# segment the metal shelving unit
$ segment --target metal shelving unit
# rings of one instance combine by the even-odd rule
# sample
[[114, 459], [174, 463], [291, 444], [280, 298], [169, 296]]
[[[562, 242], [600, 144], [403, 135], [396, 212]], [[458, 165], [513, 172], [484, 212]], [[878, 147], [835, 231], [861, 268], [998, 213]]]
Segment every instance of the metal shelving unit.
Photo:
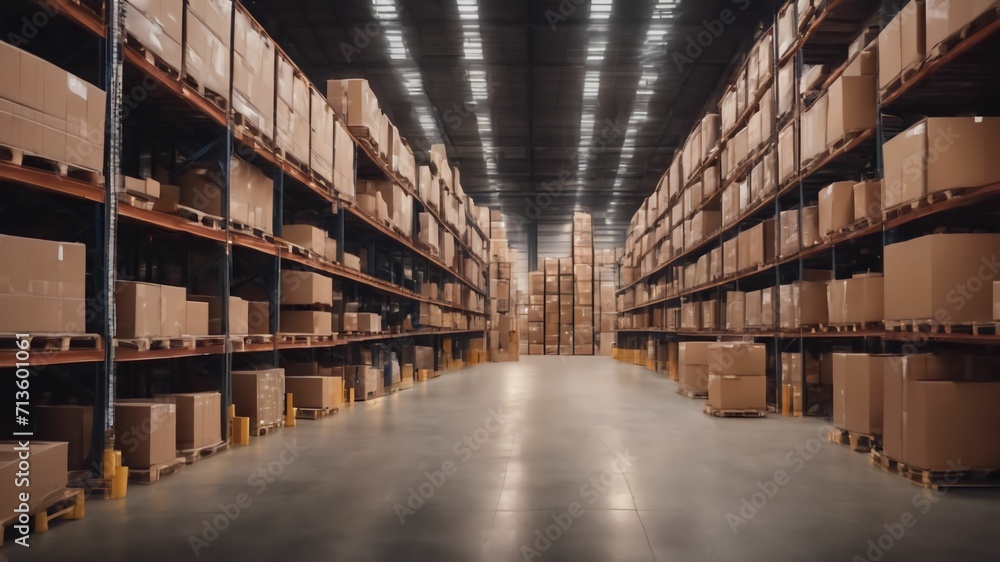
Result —
[[[883, 177], [881, 145], [901, 131], [900, 123], [911, 123], [921, 116], [944, 116], [962, 114], [1000, 115], [996, 99], [1000, 81], [982, 70], [1000, 64], [1000, 20], [995, 19], [978, 26], [910, 76], [901, 87], [880, 97], [877, 128], [860, 132], [832, 152], [806, 165], [794, 177], [778, 186], [777, 192], [754, 204], [739, 220], [624, 286], [621, 293], [670, 275], [672, 266], [690, 264], [719, 244], [722, 238], [765, 216], [776, 217], [783, 211], [815, 204], [819, 189], [837, 180], [859, 180]], [[726, 289], [743, 290], [743, 284], [776, 286], [802, 279], [805, 268], [830, 270], [840, 279], [860, 266], [850, 260], [863, 250], [871, 255], [863, 263], [881, 272], [884, 246], [928, 232], [942, 225], [968, 229], [962, 219], [986, 227], [1000, 205], [1000, 183], [966, 190], [959, 195], [925, 203], [901, 213], [884, 213], [880, 220], [843, 232], [814, 246], [803, 248], [800, 231], [799, 251], [752, 271], [739, 273], [629, 307], [619, 313], [631, 313], [677, 304], [688, 298], [722, 298]], [[783, 352], [828, 351], [832, 349], [872, 352], [896, 352], [913, 340], [927, 341], [928, 349], [976, 346], [987, 350], [1000, 343], [993, 333], [900, 332], [880, 329], [834, 332], [806, 330], [691, 331], [657, 328], [618, 329], [618, 345], [630, 349], [642, 349], [647, 338], [680, 342], [686, 339], [746, 339], [769, 343], [777, 357]], [[779, 67], [788, 62], [795, 64], [795, 105], [791, 119], [780, 120], [775, 113], [772, 143], [777, 139], [778, 127], [793, 121], [798, 128], [806, 103], [798, 89], [805, 65], [827, 64], [831, 71], [819, 87], [824, 93], [843, 73], [849, 63], [848, 46], [866, 26], [882, 29], [901, 8], [900, 4], [877, 0], [829, 0], [818, 3], [799, 29], [799, 37], [786, 54], [778, 54], [776, 40], [772, 76], [776, 78]], [[767, 401], [780, 409], [781, 360], [776, 365]], [[670, 221], [670, 211], [662, 210], [659, 218]], [[776, 302], [775, 319], [781, 317]], [[807, 397], [803, 410], [810, 410]]]
[[[318, 350], [402, 340], [438, 347], [442, 338], [485, 337], [486, 311], [420, 295], [414, 272], [420, 272], [426, 282], [453, 282], [484, 297], [489, 295], [485, 280], [471, 280], [366, 213], [351, 199], [327, 188], [234, 125], [233, 115], [151, 62], [123, 37], [123, 0], [59, 0], [52, 31], [66, 32], [83, 43], [96, 43], [103, 59], [91, 69], [98, 85], [108, 93], [104, 186], [29, 167], [0, 162], [0, 180], [9, 191], [24, 190], [86, 209], [94, 224], [88, 262], [88, 301], [103, 303], [88, 328], [103, 339], [102, 348], [39, 352], [33, 355], [54, 376], [66, 369], [83, 370], [82, 379], [92, 380], [92, 387], [81, 400], [94, 406], [93, 472], [100, 475], [104, 449], [114, 447], [114, 403], [120, 392], [185, 391], [192, 371], [221, 392], [223, 428], [230, 399], [231, 371], [234, 365], [279, 364], [282, 350]], [[462, 330], [420, 328], [406, 332], [337, 337], [304, 345], [279, 341], [280, 309], [280, 271], [286, 264], [334, 277], [375, 312], [415, 313], [421, 302], [482, 319], [483, 329]], [[141, 351], [115, 346], [115, 284], [122, 279], [186, 285], [188, 289], [221, 298], [224, 343], [191, 349], [155, 349]], [[214, 159], [222, 171], [224, 215], [221, 228], [215, 228], [131, 204], [119, 195], [119, 174], [138, 160], [137, 151], [148, 156], [152, 135], [164, 136], [172, 155], [183, 161]], [[274, 180], [274, 237], [258, 237], [233, 227], [229, 214], [230, 157], [234, 155], [248, 161]], [[296, 253], [281, 237], [281, 225], [298, 206], [320, 210], [319, 218], [338, 245], [338, 264]], [[228, 296], [238, 288], [254, 288], [269, 304], [270, 341], [235, 343], [228, 319]], [[459, 259], [472, 258], [488, 277], [488, 239], [479, 225], [470, 222], [470, 229], [483, 243], [478, 251], [415, 196], [416, 211], [428, 211], [456, 237]], [[372, 153], [371, 148], [352, 136], [355, 147], [355, 172], [394, 181], [412, 195], [414, 191]], [[363, 273], [341, 265], [345, 246], [354, 244], [368, 249], [370, 261], [388, 264]], [[146, 107], [123, 116], [123, 93], [128, 85], [145, 84]], [[137, 133], [135, 125], [145, 125], [152, 111], [176, 125], [172, 129], [157, 121], [157, 132]], [[13, 352], [1, 351], [0, 366], [13, 366]], [[34, 6], [29, 0], [17, 0], [26, 7]]]

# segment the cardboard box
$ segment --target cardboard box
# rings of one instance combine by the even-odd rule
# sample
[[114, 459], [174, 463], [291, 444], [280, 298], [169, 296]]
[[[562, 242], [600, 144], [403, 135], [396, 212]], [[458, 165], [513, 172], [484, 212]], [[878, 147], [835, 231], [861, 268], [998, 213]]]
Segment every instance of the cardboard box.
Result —
[[115, 426], [116, 448], [122, 451], [122, 465], [131, 468], [149, 468], [155, 465], [171, 462], [177, 457], [177, 432], [176, 405], [169, 403], [158, 403], [149, 398], [149, 402], [124, 402], [120, 401], [115, 404]]
[[43, 441], [65, 442], [67, 446], [67, 460], [69, 470], [85, 470], [91, 468], [87, 461], [92, 449], [93, 423], [93, 407], [89, 405], [37, 405], [34, 410], [35, 422], [34, 438]]
[[770, 287], [761, 291], [761, 327], [768, 328], [773, 328], [777, 326], [775, 310], [778, 299], [778, 291], [776, 287]]
[[994, 0], [926, 0], [926, 46], [929, 54], [943, 41], [956, 34], [995, 4]]
[[85, 331], [85, 246], [37, 239], [0, 235], [0, 310], [4, 310], [5, 314], [0, 314], [0, 330], [9, 332], [62, 333], [81, 333]]
[[708, 349], [711, 344], [710, 342], [679, 342], [678, 347], [678, 384], [681, 389], [694, 393], [708, 393]]
[[[829, 95], [824, 95], [816, 101], [802, 114], [801, 145], [801, 162], [806, 164], [823, 154], [827, 145], [827, 126], [829, 99]], [[782, 163], [783, 170], [786, 164]]]
[[804, 326], [812, 326], [829, 322], [828, 315], [826, 288], [825, 282], [807, 281], [802, 281], [779, 286], [780, 308], [780, 329], [798, 329]]
[[837, 232], [842, 228], [852, 223], [854, 207], [853, 195], [855, 183], [850, 181], [836, 182], [822, 189], [819, 194], [818, 205], [818, 217], [819, 237], [826, 238]]
[[160, 285], [146, 283], [126, 281], [117, 281], [115, 294], [116, 308], [116, 336], [120, 338], [142, 338], [159, 336], [162, 328], [160, 298]]
[[[68, 448], [66, 442], [53, 442], [30, 440], [27, 453], [30, 459], [30, 477], [24, 478], [24, 472], [19, 465], [22, 452], [17, 442], [0, 442], [0, 507], [7, 518], [13, 516], [21, 503], [19, 495], [26, 492], [29, 513], [34, 513], [63, 493], [66, 487]], [[15, 486], [22, 478], [26, 481], [24, 486]]]
[[326, 245], [327, 235], [325, 231], [311, 225], [306, 225], [291, 224], [287, 225], [283, 225], [281, 238], [322, 256], [326, 256]]
[[293, 403], [296, 408], [318, 409], [322, 410], [339, 406], [342, 402], [343, 390], [343, 379], [339, 377], [325, 376], [285, 376], [285, 392], [293, 394]]
[[281, 275], [280, 293], [281, 297], [280, 301], [282, 305], [332, 305], [333, 285], [332, 278], [314, 272], [282, 270]]
[[745, 293], [744, 301], [745, 323], [745, 327], [759, 327], [763, 325], [762, 320], [761, 301], [763, 292], [758, 290]]
[[332, 316], [330, 312], [305, 310], [282, 310], [279, 317], [280, 325], [279, 332], [287, 334], [303, 334], [326, 335], [332, 333]]
[[854, 212], [853, 217], [854, 221], [859, 221], [865, 219], [873, 224], [881, 220], [882, 214], [882, 183], [879, 179], [874, 181], [867, 181], [856, 184], [853, 189], [854, 207]]
[[991, 321], [992, 297], [989, 290], [974, 290], [977, 286], [982, 288], [983, 272], [989, 272], [990, 263], [1000, 252], [1000, 234], [935, 234], [885, 247], [885, 320], [928, 320], [939, 323]]
[[851, 279], [831, 281], [828, 286], [828, 301], [829, 323], [834, 324], [863, 324], [883, 321], [884, 315], [884, 277], [880, 274], [858, 274]]
[[959, 463], [964, 467], [989, 468], [1000, 466], [1000, 443], [994, 438], [993, 429], [1000, 424], [1000, 409], [995, 407], [1000, 401], [1000, 382], [964, 382], [911, 380], [908, 376], [909, 364], [920, 358], [904, 357], [901, 369], [886, 369], [884, 375], [884, 451], [887, 456], [911, 466], [927, 470], [947, 471], [954, 470]]
[[957, 117], [953, 118], [931, 118], [921, 121], [884, 144], [885, 180], [883, 202], [886, 209], [921, 198], [930, 194], [956, 188], [981, 186], [1000, 181], [1000, 160], [994, 156], [1000, 148], [1000, 118], [978, 117]]
[[861, 76], [840, 76], [829, 89], [826, 134], [825, 143], [828, 147], [844, 139], [850, 133], [873, 129], [876, 125], [877, 109], [877, 100], [876, 77], [871, 74]]
[[[247, 335], [249, 331], [249, 307], [248, 302], [238, 297], [230, 296], [229, 301], [229, 313], [228, 320], [230, 333], [236, 335]], [[193, 302], [207, 303], [209, 312], [209, 333], [213, 335], [222, 335], [226, 332], [223, 328], [222, 303], [220, 298], [212, 296], [192, 295], [187, 297]]]
[[883, 411], [884, 373], [891, 368], [890, 361], [899, 361], [899, 357], [862, 354], [835, 353], [832, 357], [834, 385], [834, 419], [836, 427], [865, 435], [883, 435]]
[[220, 443], [224, 438], [222, 432], [222, 417], [221, 394], [216, 392], [173, 394], [157, 397], [157, 401], [168, 403], [176, 406], [176, 450], [197, 449], [214, 445]]
[[736, 410], [753, 409], [762, 410], [766, 408], [766, 377], [758, 376], [731, 376], [710, 374], [708, 384], [708, 406], [718, 410]]
[[799, 155], [797, 137], [797, 128], [793, 122], [779, 133], [778, 154], [779, 169], [777, 179], [780, 186], [791, 178], [798, 172], [799, 168], [798, 159]]
[[232, 371], [232, 400], [235, 405], [237, 416], [250, 418], [251, 430], [276, 424], [282, 420], [284, 412], [285, 376], [284, 370], [279, 368], [273, 368], [251, 371]]
[[726, 291], [725, 329], [731, 331], [742, 331], [746, 326], [746, 293], [735, 291]]
[[209, 304], [204, 302], [186, 301], [186, 324], [184, 332], [185, 335], [200, 336], [206, 336], [210, 334], [209, 325]]
[[751, 344], [713, 343], [707, 348], [709, 373], [719, 375], [750, 376], [762, 376], [766, 374], [767, 360], [766, 346], [759, 344]]
[[357, 316], [358, 331], [368, 333], [378, 333], [382, 331], [382, 319], [380, 315], [372, 313], [358, 313]]
[[768, 219], [753, 227], [740, 233], [738, 247], [738, 270], [742, 271], [773, 262], [775, 258], [774, 254], [775, 244], [774, 237], [776, 221], [772, 219]]
[[161, 326], [159, 335], [166, 337], [179, 337], [184, 334], [187, 326], [186, 314], [187, 310], [187, 293], [186, 288], [160, 285], [160, 309]]
[[184, 4], [182, 0], [172, 0], [148, 1], [137, 0], [125, 2], [125, 30], [137, 39], [140, 44], [154, 53], [169, 66], [179, 73], [182, 68], [183, 59], [181, 46], [183, 34], [182, 25], [184, 14]]
[[233, 109], [248, 122], [269, 139], [273, 137], [274, 130], [275, 86], [275, 56], [273, 43], [262, 27], [257, 24], [241, 5], [237, 5], [234, 24], [233, 55]]

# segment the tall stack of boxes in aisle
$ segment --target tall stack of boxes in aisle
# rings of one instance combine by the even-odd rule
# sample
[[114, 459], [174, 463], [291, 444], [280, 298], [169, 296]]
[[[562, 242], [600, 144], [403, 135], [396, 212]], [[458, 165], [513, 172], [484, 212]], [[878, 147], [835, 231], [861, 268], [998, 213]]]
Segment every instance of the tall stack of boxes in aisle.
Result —
[[0, 68], [4, 69], [6, 76], [0, 87], [0, 145], [31, 155], [74, 167], [97, 172], [103, 171], [104, 124], [106, 96], [104, 92], [91, 84], [51, 64], [7, 43], [0, 42]]
[[512, 274], [516, 255], [515, 251], [509, 248], [507, 239], [492, 238], [490, 242], [492, 255], [489, 264], [489, 282], [491, 321], [488, 336], [489, 356], [491, 361], [497, 362], [518, 361], [520, 354], [517, 316], [515, 302], [517, 291], [516, 280]]
[[621, 250], [609, 249], [595, 250], [594, 289], [594, 331], [598, 338], [595, 353], [604, 356], [611, 356], [615, 341], [615, 333], [617, 317], [616, 299], [615, 294], [617, 287], [618, 270], [616, 252]]
[[594, 248], [592, 216], [588, 213], [575, 212], [573, 219], [573, 245], [572, 249], [574, 281], [574, 316], [573, 320], [574, 330], [574, 355], [595, 355], [595, 307], [594, 290], [595, 286], [594, 269]]

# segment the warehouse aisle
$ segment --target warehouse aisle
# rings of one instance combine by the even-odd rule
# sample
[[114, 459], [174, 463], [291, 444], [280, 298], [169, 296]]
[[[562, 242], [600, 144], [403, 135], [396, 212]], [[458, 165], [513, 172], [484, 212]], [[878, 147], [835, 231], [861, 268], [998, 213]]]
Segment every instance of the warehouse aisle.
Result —
[[215, 560], [476, 561], [561, 560], [588, 561], [907, 560], [988, 560], [1000, 552], [1000, 492], [977, 490], [934, 495], [872, 467], [865, 457], [816, 438], [822, 424], [812, 419], [721, 420], [702, 415], [701, 404], [674, 394], [675, 384], [648, 371], [604, 358], [524, 357], [520, 363], [491, 364], [446, 375], [372, 404], [359, 404], [331, 418], [290, 428], [192, 466], [154, 486], [130, 486], [127, 501], [91, 501], [84, 520], [57, 525], [49, 534], [32, 536], [32, 549], [4, 548], [10, 560]]

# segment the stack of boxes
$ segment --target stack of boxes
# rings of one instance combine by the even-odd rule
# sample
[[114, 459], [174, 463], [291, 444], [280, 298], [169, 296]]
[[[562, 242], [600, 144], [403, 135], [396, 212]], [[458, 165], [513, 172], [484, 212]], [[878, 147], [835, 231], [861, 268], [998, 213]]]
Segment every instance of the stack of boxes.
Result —
[[340, 330], [333, 326], [333, 316], [330, 311], [333, 305], [333, 279], [317, 273], [305, 271], [281, 270], [280, 282], [281, 311], [279, 332], [287, 334], [322, 335], [329, 335]]
[[0, 310], [0, 332], [17, 333], [52, 333], [69, 334], [85, 332], [86, 322], [85, 288], [86, 252], [85, 245], [11, 236], [0, 235]]
[[489, 242], [492, 254], [489, 264], [489, 285], [491, 318], [488, 344], [490, 360], [495, 362], [519, 360], [519, 347], [518, 322], [516, 312], [515, 297], [517, 293], [516, 280], [513, 275], [513, 270], [516, 253], [509, 248], [507, 239], [494, 238]]
[[573, 239], [572, 254], [574, 270], [574, 342], [573, 355], [595, 355], [595, 317], [594, 290], [595, 286], [594, 267], [595, 259], [592, 216], [588, 213], [575, 212], [573, 219]]
[[714, 343], [708, 345], [706, 349], [708, 368], [708, 407], [713, 410], [723, 411], [744, 410], [766, 411], [766, 377], [767, 357], [766, 346], [759, 344], [733, 343]]
[[544, 355], [546, 342], [545, 333], [546, 310], [545, 281], [545, 272], [528, 272], [527, 315], [527, 335], [530, 355]]
[[559, 341], [557, 354], [564, 355], [572, 355], [574, 351], [574, 291], [575, 287], [572, 258], [557, 258], [558, 268], [558, 308], [559, 312], [558, 323]]

